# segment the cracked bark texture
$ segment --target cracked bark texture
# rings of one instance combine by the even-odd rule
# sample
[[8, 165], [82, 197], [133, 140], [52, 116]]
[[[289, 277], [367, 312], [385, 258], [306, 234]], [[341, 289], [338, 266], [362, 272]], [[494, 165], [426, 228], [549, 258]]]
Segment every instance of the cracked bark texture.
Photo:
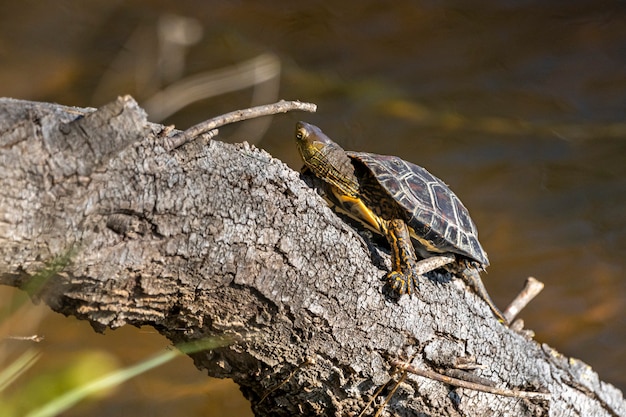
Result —
[[[547, 403], [476, 392], [409, 375], [384, 408], [383, 415], [422, 416], [626, 416], [626, 404], [620, 391], [601, 380], [590, 367], [510, 330], [493, 317], [488, 307], [458, 279], [444, 273], [432, 273], [422, 281], [417, 296], [395, 299], [386, 294], [382, 280], [389, 262], [386, 251], [369, 244], [336, 216], [298, 174], [264, 151], [245, 144], [232, 145], [200, 138], [168, 153], [163, 146], [164, 126], [148, 123], [144, 112], [129, 95], [96, 110], [6, 99], [0, 100], [0, 283], [27, 289], [45, 271], [55, 271], [35, 295], [57, 312], [88, 320], [97, 331], [128, 325], [150, 325], [175, 343], [223, 335], [236, 341], [229, 346], [192, 355], [197, 367], [216, 377], [234, 378], [258, 415], [358, 415], [379, 389], [392, 378], [391, 358], [408, 358], [417, 367], [444, 371], [460, 359], [475, 360], [481, 367], [471, 372], [506, 388], [550, 392], [553, 400]], [[373, 415], [394, 383], [383, 389], [365, 415]]]

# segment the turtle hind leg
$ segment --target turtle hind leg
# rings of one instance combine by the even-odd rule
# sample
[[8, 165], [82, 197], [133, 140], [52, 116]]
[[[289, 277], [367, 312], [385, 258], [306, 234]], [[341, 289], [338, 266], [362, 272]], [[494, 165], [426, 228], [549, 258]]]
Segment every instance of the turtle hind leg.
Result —
[[[418, 279], [421, 275], [452, 263], [456, 261], [456, 257], [451, 254], [443, 254], [431, 257], [418, 261], [416, 255], [406, 223], [399, 219], [382, 222], [382, 229], [392, 249], [392, 260], [393, 266], [392, 271], [387, 274], [388, 281], [392, 288], [399, 294], [411, 294], [416, 291], [419, 283]], [[504, 324], [509, 323], [497, 307], [488, 294], [477, 270], [466, 262], [461, 262], [450, 269], [454, 271], [458, 271], [463, 279], [481, 299], [486, 302], [496, 317]]]
[[388, 240], [392, 250], [392, 259], [393, 267], [392, 271], [387, 274], [388, 281], [393, 289], [400, 294], [412, 294], [415, 290], [419, 283], [419, 276], [455, 261], [454, 255], [445, 255], [430, 257], [422, 260], [418, 262], [408, 228], [405, 222], [399, 219], [387, 221], [384, 228], [384, 233]]

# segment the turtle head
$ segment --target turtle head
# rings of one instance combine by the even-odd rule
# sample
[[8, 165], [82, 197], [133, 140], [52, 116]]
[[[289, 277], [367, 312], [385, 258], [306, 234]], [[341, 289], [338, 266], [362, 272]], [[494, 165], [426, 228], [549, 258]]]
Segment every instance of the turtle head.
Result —
[[301, 121], [296, 124], [295, 138], [297, 146], [301, 156], [306, 166], [316, 172], [317, 168], [321, 168], [329, 163], [333, 163], [328, 158], [328, 154], [335, 150], [344, 152], [339, 146], [326, 135], [316, 126]]
[[295, 136], [298, 149], [306, 167], [310, 169], [316, 176], [326, 182], [339, 188], [343, 194], [352, 195], [356, 195], [358, 187], [358, 182], [354, 173], [354, 168], [348, 155], [342, 148], [323, 133], [321, 129], [316, 126], [301, 121], [296, 123], [296, 131]]
[[338, 145], [322, 132], [322, 130], [316, 126], [301, 121], [296, 123], [296, 134], [295, 132], [296, 143], [304, 161], [307, 165], [311, 157], [329, 146], [334, 147], [338, 147]]

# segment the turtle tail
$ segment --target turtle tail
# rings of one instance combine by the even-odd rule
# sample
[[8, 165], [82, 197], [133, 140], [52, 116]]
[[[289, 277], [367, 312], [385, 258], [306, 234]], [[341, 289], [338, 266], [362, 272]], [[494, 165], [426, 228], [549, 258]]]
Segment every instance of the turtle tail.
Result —
[[502, 312], [497, 307], [489, 295], [482, 281], [478, 268], [468, 262], [464, 262], [464, 268], [459, 272], [465, 282], [469, 285], [476, 294], [485, 301], [499, 321], [506, 325], [510, 324]]

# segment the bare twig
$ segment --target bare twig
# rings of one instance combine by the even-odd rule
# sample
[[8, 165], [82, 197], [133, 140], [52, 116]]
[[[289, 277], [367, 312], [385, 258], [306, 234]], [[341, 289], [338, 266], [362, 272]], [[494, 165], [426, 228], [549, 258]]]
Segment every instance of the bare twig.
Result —
[[541, 292], [544, 287], [544, 284], [533, 277], [529, 277], [526, 281], [523, 289], [509, 305], [503, 314], [510, 324], [513, 320], [525, 306]]
[[495, 387], [496, 383], [493, 381], [488, 379], [466, 371], [459, 369], [445, 369], [445, 375], [454, 378], [483, 385]]
[[186, 143], [200, 135], [211, 131], [221, 126], [249, 119], [296, 110], [311, 112], [315, 112], [317, 108], [315, 104], [296, 101], [288, 101], [282, 100], [276, 103], [254, 107], [242, 110], [233, 111], [202, 122], [178, 134], [166, 139], [165, 146], [167, 150], [172, 150]]
[[372, 396], [368, 402], [362, 410], [358, 417], [363, 417], [369, 408], [380, 394], [393, 380], [393, 374], [391, 379], [390, 379], [377, 390]]
[[37, 343], [42, 342], [45, 338], [44, 336], [38, 335], [33, 335], [29, 336], [8, 336], [7, 339], [21, 341], [31, 341]]
[[433, 371], [417, 368], [405, 362], [397, 360], [391, 360], [391, 364], [394, 366], [419, 376], [427, 378], [458, 387], [505, 396], [520, 398], [541, 400], [542, 401], [550, 401], [551, 397], [549, 393], [534, 392], [515, 390], [493, 387], [466, 381], [444, 375]]
[[384, 409], [384, 408], [389, 402], [397, 390], [401, 383], [405, 380], [407, 375], [407, 371], [405, 370], [404, 370], [401, 375], [400, 377], [390, 392], [387, 396], [383, 404], [381, 404], [374, 417], [379, 417], [382, 413]]

